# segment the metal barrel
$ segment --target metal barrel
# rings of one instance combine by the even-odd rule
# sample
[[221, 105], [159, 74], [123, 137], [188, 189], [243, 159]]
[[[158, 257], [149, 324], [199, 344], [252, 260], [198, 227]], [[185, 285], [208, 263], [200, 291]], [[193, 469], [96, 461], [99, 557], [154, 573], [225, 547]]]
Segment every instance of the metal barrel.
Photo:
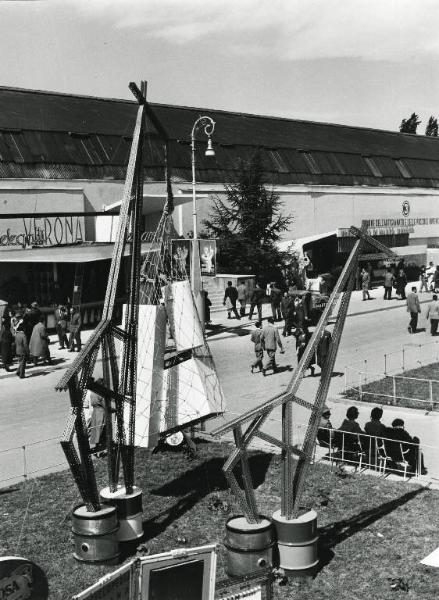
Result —
[[115, 507], [108, 505], [102, 505], [100, 510], [95, 512], [88, 512], [86, 505], [79, 505], [74, 508], [72, 515], [72, 530], [74, 538], [75, 548], [74, 557], [77, 561], [92, 563], [116, 563], [120, 557], [117, 536], [119, 526]]
[[134, 486], [132, 494], [127, 494], [124, 486], [118, 486], [116, 492], [111, 492], [109, 487], [102, 489], [100, 493], [102, 500], [109, 504], [113, 505], [116, 509], [119, 522], [118, 539], [119, 542], [128, 542], [142, 538], [143, 534], [143, 519], [142, 496], [142, 490]]
[[312, 572], [319, 562], [317, 544], [318, 544], [317, 521], [317, 513], [311, 510], [295, 519], [288, 520], [281, 515], [280, 511], [276, 511], [273, 515], [273, 520], [276, 530], [279, 555], [279, 566], [284, 570], [287, 575], [305, 575]]
[[273, 524], [268, 518], [261, 516], [261, 522], [254, 524], [248, 523], [247, 519], [241, 515], [229, 518], [226, 524], [226, 535], [224, 545], [227, 551], [227, 562], [226, 571], [229, 576], [239, 576], [265, 569], [273, 563], [274, 529]]

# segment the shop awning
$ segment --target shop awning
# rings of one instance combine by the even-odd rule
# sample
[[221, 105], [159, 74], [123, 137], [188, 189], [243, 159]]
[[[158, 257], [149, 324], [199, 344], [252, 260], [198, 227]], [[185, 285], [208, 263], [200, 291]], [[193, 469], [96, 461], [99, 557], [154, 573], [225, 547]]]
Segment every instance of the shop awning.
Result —
[[[0, 250], [0, 263], [84, 263], [111, 259], [114, 245], [112, 243], [104, 244], [97, 244], [91, 243], [66, 246], [56, 246], [25, 249], [20, 248], [4, 250]], [[151, 250], [151, 243], [142, 243], [142, 255]], [[128, 245], [125, 250], [125, 255], [130, 254]]]
[[308, 244], [325, 238], [337, 235], [337, 230], [332, 231], [313, 235], [295, 239], [278, 242], [278, 246], [279, 250], [283, 251], [287, 251], [290, 246], [294, 243], [293, 249], [300, 253], [303, 251], [303, 247]]

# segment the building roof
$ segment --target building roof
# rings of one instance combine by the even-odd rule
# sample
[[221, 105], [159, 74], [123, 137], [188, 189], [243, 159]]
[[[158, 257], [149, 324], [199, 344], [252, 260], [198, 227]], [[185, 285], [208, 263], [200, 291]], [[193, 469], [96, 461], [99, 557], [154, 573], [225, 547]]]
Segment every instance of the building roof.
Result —
[[[197, 156], [197, 180], [206, 183], [220, 183], [231, 180], [241, 158], [245, 160], [260, 150], [268, 182], [281, 185], [294, 184], [353, 185], [422, 187], [439, 187], [439, 138], [365, 128], [238, 113], [201, 108], [182, 107], [151, 103], [152, 108], [171, 137], [170, 159], [174, 180], [191, 181], [190, 134], [194, 122], [201, 114], [209, 114], [216, 122], [214, 137], [216, 158], [205, 158], [202, 151]], [[136, 101], [109, 99], [0, 87], [0, 177], [92, 179], [124, 179], [129, 154], [137, 107]], [[152, 125], [148, 124], [146, 137], [145, 174], [150, 181], [164, 181], [162, 142]], [[200, 148], [206, 143], [206, 137], [200, 134]]]

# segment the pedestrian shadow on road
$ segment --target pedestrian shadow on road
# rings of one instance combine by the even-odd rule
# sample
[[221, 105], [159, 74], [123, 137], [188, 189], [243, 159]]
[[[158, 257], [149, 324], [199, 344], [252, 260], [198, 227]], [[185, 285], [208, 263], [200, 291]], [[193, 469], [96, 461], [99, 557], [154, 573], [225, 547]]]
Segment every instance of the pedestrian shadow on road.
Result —
[[246, 322], [244, 323], [231, 326], [217, 325], [208, 325], [208, 332], [206, 329], [206, 336], [207, 338], [226, 332], [230, 333], [236, 336], [245, 336], [250, 335], [251, 332], [247, 329], [251, 323]]

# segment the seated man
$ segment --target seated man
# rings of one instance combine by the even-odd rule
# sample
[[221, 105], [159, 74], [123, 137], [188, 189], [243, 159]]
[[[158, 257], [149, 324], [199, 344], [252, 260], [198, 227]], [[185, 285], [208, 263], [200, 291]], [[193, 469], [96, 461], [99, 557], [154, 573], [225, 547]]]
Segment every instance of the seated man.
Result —
[[348, 458], [352, 458], [355, 455], [359, 454], [362, 450], [360, 443], [360, 437], [363, 432], [356, 420], [360, 414], [356, 406], [352, 406], [348, 408], [345, 419], [339, 428], [335, 439], [335, 443], [340, 449], [344, 450], [344, 454], [348, 453]]
[[321, 447], [330, 447], [333, 443], [334, 432], [333, 427], [330, 420], [331, 413], [329, 407], [325, 406], [320, 423], [317, 435], [317, 439]]
[[375, 465], [376, 461], [376, 443], [382, 445], [379, 439], [377, 443], [376, 438], [385, 438], [387, 433], [387, 429], [385, 425], [380, 422], [384, 411], [379, 407], [374, 407], [371, 412], [371, 420], [365, 424], [365, 431], [367, 435], [372, 437], [365, 439], [366, 445], [365, 450], [368, 450], [369, 460], [369, 465]]
[[416, 436], [411, 437], [404, 427], [404, 420], [397, 418], [392, 423], [392, 427], [387, 429], [386, 437], [391, 439], [386, 444], [386, 448], [388, 453], [394, 462], [399, 463], [405, 461], [409, 464], [409, 468], [412, 473], [416, 473], [419, 463], [420, 470], [420, 474], [427, 474], [427, 470], [425, 469], [423, 455], [419, 455], [419, 448], [420, 440]]

